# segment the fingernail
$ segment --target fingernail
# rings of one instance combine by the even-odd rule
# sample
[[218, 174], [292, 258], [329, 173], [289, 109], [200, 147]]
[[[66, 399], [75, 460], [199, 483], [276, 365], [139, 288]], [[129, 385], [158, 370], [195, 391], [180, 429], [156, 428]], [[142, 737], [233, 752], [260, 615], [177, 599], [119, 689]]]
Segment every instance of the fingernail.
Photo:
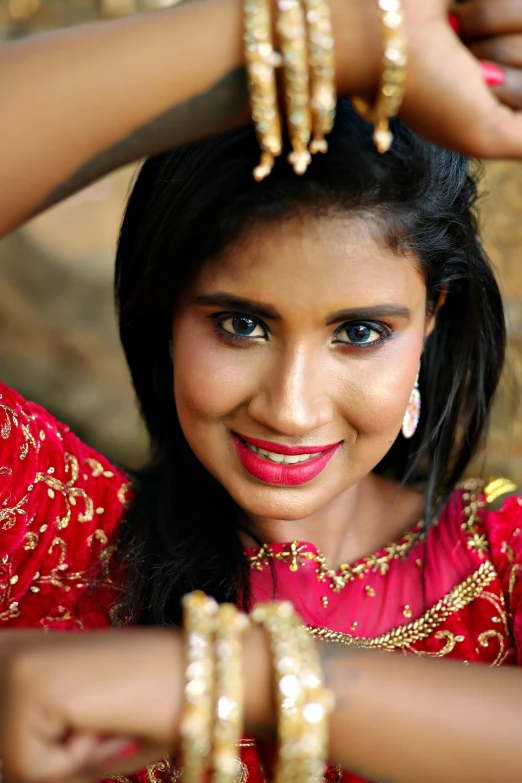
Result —
[[111, 757], [109, 764], [115, 763], [127, 760], [139, 754], [142, 748], [140, 743], [136, 741], [133, 741], [124, 746], [118, 753]]
[[495, 64], [485, 61], [481, 61], [480, 64], [482, 76], [486, 84], [490, 86], [499, 86], [503, 84], [505, 80], [505, 74], [504, 70]]
[[461, 23], [459, 17], [452, 13], [450, 13], [447, 17], [449, 24], [455, 33], [459, 36], [461, 29]]

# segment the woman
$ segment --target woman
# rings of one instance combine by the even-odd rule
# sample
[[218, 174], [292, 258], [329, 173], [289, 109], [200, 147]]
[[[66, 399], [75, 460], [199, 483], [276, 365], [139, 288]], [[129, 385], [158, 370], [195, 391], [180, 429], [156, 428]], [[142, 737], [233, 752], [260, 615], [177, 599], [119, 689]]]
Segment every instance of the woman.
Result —
[[[275, 596], [291, 598], [314, 635], [363, 647], [340, 656], [331, 644], [322, 650], [328, 680], [340, 699], [332, 720], [332, 761], [346, 769], [344, 780], [437, 780], [518, 779], [521, 760], [516, 725], [522, 688], [519, 672], [472, 671], [373, 653], [366, 646], [496, 665], [517, 664], [520, 648], [521, 504], [512, 484], [455, 486], [481, 441], [502, 366], [505, 334], [500, 292], [479, 241], [474, 214], [475, 184], [462, 157], [431, 146], [397, 124], [394, 149], [382, 158], [372, 151], [369, 129], [343, 101], [329, 151], [300, 180], [282, 165], [261, 185], [250, 177], [258, 150], [251, 129], [236, 130], [151, 158], [143, 167], [130, 198], [118, 248], [117, 292], [122, 340], [154, 449], [153, 461], [133, 482], [35, 405], [2, 387], [2, 443], [3, 605], [4, 628], [101, 629], [113, 622], [178, 625], [181, 595], [195, 588], [246, 605]], [[32, 635], [5, 633], [3, 746], [7, 770], [14, 779], [96, 779], [107, 769], [114, 781], [172, 748], [178, 719], [181, 651], [177, 632], [149, 632], [33, 642]], [[254, 633], [245, 646], [247, 725], [258, 738], [272, 728], [266, 644]], [[260, 779], [259, 756], [249, 740], [240, 751], [251, 780]], [[172, 773], [164, 761], [138, 774], [138, 780], [167, 780]], [[24, 216], [21, 196], [5, 220], [9, 226]], [[42, 167], [37, 169], [37, 192], [48, 187]], [[142, 738], [141, 746], [121, 747], [126, 736]], [[154, 693], [154, 719], [144, 702]], [[491, 735], [491, 713], [500, 730]], [[478, 690], [484, 707], [471, 698]]]

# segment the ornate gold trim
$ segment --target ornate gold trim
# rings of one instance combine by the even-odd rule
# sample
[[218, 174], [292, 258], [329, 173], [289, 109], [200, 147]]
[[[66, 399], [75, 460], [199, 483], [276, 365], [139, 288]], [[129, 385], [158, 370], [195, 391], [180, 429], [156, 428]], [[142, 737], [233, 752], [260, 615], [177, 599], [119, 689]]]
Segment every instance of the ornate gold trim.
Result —
[[250, 568], [260, 571], [272, 559], [288, 563], [290, 571], [295, 572], [307, 562], [313, 562], [317, 567], [315, 571], [318, 581], [323, 582], [330, 580], [328, 585], [333, 592], [338, 593], [350, 582], [357, 578], [362, 578], [365, 574], [378, 571], [385, 576], [393, 559], [403, 559], [413, 546], [424, 539], [424, 522], [420, 521], [398, 541], [389, 544], [381, 550], [383, 554], [375, 553], [359, 560], [353, 564], [342, 563], [338, 570], [332, 569], [327, 566], [325, 556], [320, 552], [309, 549], [308, 545], [297, 540], [283, 546], [282, 551], [274, 553], [273, 546], [265, 544], [252, 555], [247, 556]]
[[506, 478], [489, 479], [490, 480], [483, 490], [486, 497], [486, 502], [490, 504], [503, 495], [517, 491], [517, 484]]
[[307, 627], [308, 632], [314, 637], [330, 642], [335, 642], [353, 646], [368, 648], [378, 648], [391, 651], [401, 648], [406, 648], [429, 637], [448, 617], [462, 609], [482, 594], [485, 590], [497, 577], [494, 567], [490, 561], [486, 561], [469, 577], [458, 585], [426, 612], [423, 616], [412, 622], [395, 628], [386, 633], [374, 638], [357, 637], [323, 628], [312, 626]]

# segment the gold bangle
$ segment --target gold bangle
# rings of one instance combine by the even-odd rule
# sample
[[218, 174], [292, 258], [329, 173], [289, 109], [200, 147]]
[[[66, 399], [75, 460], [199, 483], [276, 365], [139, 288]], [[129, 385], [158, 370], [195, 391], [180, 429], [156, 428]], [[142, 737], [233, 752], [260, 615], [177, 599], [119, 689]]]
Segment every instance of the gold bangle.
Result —
[[278, 11], [277, 30], [281, 39], [281, 49], [283, 57], [286, 117], [292, 148], [287, 160], [293, 167], [295, 174], [303, 175], [312, 159], [308, 147], [311, 135], [311, 116], [309, 96], [309, 73], [305, 16], [300, 0], [278, 0]]
[[333, 697], [325, 688], [318, 654], [313, 640], [302, 627], [302, 622], [289, 602], [276, 602], [256, 606], [251, 615], [252, 622], [263, 626], [268, 633], [274, 662], [279, 720], [278, 732], [279, 738], [279, 752], [273, 783], [316, 783], [324, 775], [328, 740], [327, 716], [333, 705]]
[[272, 37], [272, 25], [270, 9], [270, 0], [244, 0], [244, 31], [245, 57], [248, 80], [251, 111], [257, 138], [262, 152], [260, 161], [253, 171], [253, 175], [256, 181], [260, 181], [270, 174], [274, 164], [274, 159], [283, 152], [281, 125], [277, 96], [277, 84], [274, 69], [283, 63], [281, 56], [274, 51]]
[[241, 738], [243, 729], [243, 682], [241, 674], [241, 636], [249, 624], [248, 618], [231, 604], [221, 604], [216, 615], [215, 656], [215, 719], [212, 742], [212, 783], [234, 783], [237, 776], [237, 746]]
[[383, 153], [389, 150], [393, 140], [393, 135], [389, 127], [389, 120], [398, 114], [404, 95], [407, 59], [407, 44], [403, 26], [403, 17], [400, 0], [378, 0], [377, 7], [381, 22], [383, 37], [383, 70], [377, 98], [373, 106], [363, 99], [358, 97], [352, 98], [353, 105], [364, 120], [375, 124], [373, 140], [379, 152]]
[[308, 30], [310, 75], [311, 83], [311, 102], [313, 137], [310, 147], [310, 152], [314, 154], [318, 152], [325, 153], [329, 150], [325, 136], [330, 133], [334, 125], [336, 106], [334, 43], [329, 5], [325, 0], [305, 0], [306, 18]]
[[182, 601], [184, 624], [187, 639], [186, 648], [185, 703], [180, 726], [183, 773], [183, 783], [200, 783], [211, 747], [211, 728], [213, 701], [214, 667], [212, 644], [214, 627], [213, 623], [218, 607], [217, 603], [199, 590], [183, 597]]

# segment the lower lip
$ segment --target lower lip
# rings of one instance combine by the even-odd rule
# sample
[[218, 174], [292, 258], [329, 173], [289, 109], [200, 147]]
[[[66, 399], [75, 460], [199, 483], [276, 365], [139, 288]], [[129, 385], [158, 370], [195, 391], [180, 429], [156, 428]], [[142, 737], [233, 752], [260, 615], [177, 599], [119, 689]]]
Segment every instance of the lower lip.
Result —
[[272, 462], [251, 451], [238, 437], [233, 434], [232, 438], [239, 458], [244, 468], [252, 475], [259, 480], [269, 484], [284, 486], [297, 486], [309, 482], [323, 471], [341, 444], [339, 443], [315, 457], [304, 462], [292, 464], [281, 464]]

